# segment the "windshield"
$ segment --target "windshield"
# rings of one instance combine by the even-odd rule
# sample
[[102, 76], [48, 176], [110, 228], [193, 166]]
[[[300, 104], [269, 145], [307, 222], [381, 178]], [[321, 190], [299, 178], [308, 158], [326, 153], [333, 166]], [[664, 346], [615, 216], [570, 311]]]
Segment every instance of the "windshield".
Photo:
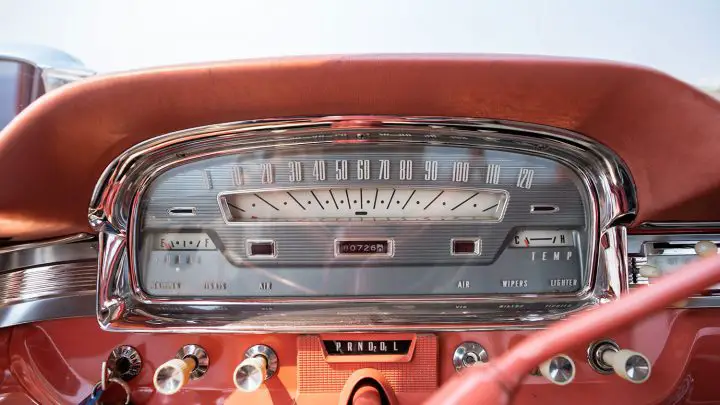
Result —
[[63, 50], [82, 60], [87, 67], [101, 73], [183, 63], [278, 56], [318, 54], [397, 53], [506, 53], [598, 58], [634, 63], [656, 68], [695, 85], [707, 88], [720, 87], [720, 23], [720, 0], [677, 1], [673, 0], [550, 1], [528, 0], [498, 1], [361, 0], [340, 2], [318, 0], [252, 1], [212, 1], [190, 2], [137, 0], [117, 2], [82, 0], [47, 1], [39, 0], [7, 0], [0, 3], [0, 42], [40, 44]]

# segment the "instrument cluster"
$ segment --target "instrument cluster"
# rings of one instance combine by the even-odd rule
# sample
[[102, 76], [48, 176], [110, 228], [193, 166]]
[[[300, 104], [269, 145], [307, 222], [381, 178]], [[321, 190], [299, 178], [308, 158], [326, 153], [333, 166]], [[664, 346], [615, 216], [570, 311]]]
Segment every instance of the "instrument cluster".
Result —
[[559, 316], [578, 308], [595, 303], [612, 289], [608, 277], [596, 283], [596, 266], [606, 264], [596, 248], [601, 231], [614, 230], [607, 218], [619, 216], [600, 203], [614, 201], [600, 194], [611, 178], [590, 170], [593, 163], [585, 154], [604, 164], [607, 157], [561, 138], [502, 133], [505, 127], [407, 124], [338, 129], [310, 121], [303, 125], [237, 126], [231, 130], [173, 134], [155, 140], [156, 145], [141, 145], [147, 151], [129, 150], [106, 174], [123, 185], [97, 198], [116, 215], [101, 219], [95, 206], [96, 226], [127, 231], [106, 234], [106, 252], [113, 252], [100, 277], [113, 286], [112, 277], [127, 280], [115, 294], [132, 300], [123, 313], [113, 309], [114, 299], [99, 302], [106, 326], [138, 322], [132, 311], [162, 314], [156, 321], [192, 328], [199, 316], [203, 327], [259, 325], [279, 327], [304, 314], [319, 318], [319, 327], [352, 313], [364, 326], [413, 324], [420, 319], [436, 322], [483, 322]]
[[150, 296], [234, 297], [359, 296], [395, 295], [573, 293], [582, 288], [588, 240], [589, 199], [578, 176], [565, 166], [544, 157], [483, 148], [359, 142], [240, 152], [183, 165], [161, 174], [143, 195], [139, 258], [140, 287]]

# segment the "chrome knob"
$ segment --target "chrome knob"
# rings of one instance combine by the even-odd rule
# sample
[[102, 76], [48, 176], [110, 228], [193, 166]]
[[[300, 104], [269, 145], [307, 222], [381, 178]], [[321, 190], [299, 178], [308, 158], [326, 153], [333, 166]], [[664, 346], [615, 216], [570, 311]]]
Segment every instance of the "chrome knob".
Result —
[[648, 358], [640, 353], [629, 350], [607, 350], [602, 353], [602, 358], [603, 362], [610, 366], [617, 375], [631, 382], [638, 384], [646, 382], [649, 379], [651, 371], [651, 364]]
[[258, 389], [264, 382], [267, 378], [267, 360], [261, 354], [256, 357], [246, 358], [237, 367], [234, 372], [234, 383], [239, 390], [245, 392], [252, 392]]
[[177, 393], [190, 379], [190, 375], [197, 364], [193, 358], [188, 357], [183, 359], [173, 359], [166, 362], [156, 369], [153, 379], [153, 382], [157, 392], [166, 395], [171, 395]]
[[564, 354], [560, 354], [539, 365], [539, 373], [553, 383], [559, 385], [566, 385], [573, 381], [576, 371], [575, 365], [572, 359], [568, 356]]
[[209, 358], [206, 351], [200, 346], [196, 345], [185, 345], [176, 354], [176, 358], [166, 362], [156, 369], [153, 378], [153, 383], [158, 393], [166, 395], [172, 395], [176, 393], [186, 384], [191, 380], [199, 379], [207, 372], [209, 365]]
[[260, 388], [265, 381], [270, 378], [277, 372], [278, 364], [278, 360], [276, 354], [270, 347], [262, 345], [256, 345], [247, 350], [245, 353], [246, 358], [235, 368], [233, 375], [233, 381], [238, 390], [245, 392], [253, 392]]

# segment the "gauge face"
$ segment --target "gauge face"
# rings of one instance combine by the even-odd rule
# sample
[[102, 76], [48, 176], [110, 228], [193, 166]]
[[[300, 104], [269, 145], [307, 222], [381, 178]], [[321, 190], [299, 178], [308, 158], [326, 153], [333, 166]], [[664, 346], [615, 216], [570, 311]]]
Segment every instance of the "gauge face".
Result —
[[466, 220], [499, 221], [502, 217], [506, 205], [508, 192], [501, 190], [469, 190], [426, 188], [318, 188], [280, 191], [262, 191], [225, 194], [220, 196], [220, 202], [227, 205], [228, 222], [259, 221], [276, 221], [335, 220], [364, 219], [385, 221], [400, 220]]
[[416, 143], [323, 144], [259, 148], [198, 160], [169, 169], [154, 179], [142, 196], [137, 242], [137, 271], [141, 286], [148, 295], [158, 297], [324, 297], [453, 295], [466, 296], [575, 293], [582, 288], [589, 273], [585, 269], [590, 242], [588, 192], [573, 170], [549, 158], [501, 150]]
[[571, 230], [524, 230], [519, 232], [512, 238], [511, 247], [525, 248], [563, 246], [570, 246], [574, 245], [574, 232]]

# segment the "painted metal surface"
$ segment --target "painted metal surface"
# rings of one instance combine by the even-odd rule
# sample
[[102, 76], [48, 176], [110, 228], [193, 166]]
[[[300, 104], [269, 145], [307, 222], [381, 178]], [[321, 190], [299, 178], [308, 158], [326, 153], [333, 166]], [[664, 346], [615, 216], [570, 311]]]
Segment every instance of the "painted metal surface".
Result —
[[[135, 403], [159, 404], [172, 403], [224, 403], [291, 404], [294, 399], [299, 403], [337, 404], [340, 392], [304, 393], [298, 390], [298, 365], [303, 354], [298, 351], [298, 335], [285, 334], [257, 335], [132, 334], [102, 332], [93, 318], [77, 318], [25, 325], [2, 330], [5, 356], [0, 356], [5, 378], [0, 386], [0, 395], [17, 395], [18, 385], [8, 382], [8, 378], [18, 381], [40, 403], [74, 404], [87, 394], [99, 378], [100, 364], [115, 346], [125, 344], [135, 346], [143, 356], [145, 363], [140, 375], [130, 383]], [[566, 352], [575, 360], [578, 369], [575, 382], [563, 387], [556, 386], [540, 376], [526, 376], [513, 403], [596, 404], [656, 403], [672, 398], [674, 403], [711, 402], [720, 400], [714, 376], [720, 369], [720, 319], [713, 310], [667, 310], [610, 336], [622, 346], [643, 352], [654, 364], [653, 376], [646, 384], [638, 385], [631, 384], [613, 375], [601, 375], [592, 370], [585, 360], [585, 344]], [[213, 363], [204, 378], [191, 382], [177, 395], [168, 398], [153, 392], [151, 379], [155, 368], [175, 355], [177, 349], [188, 343], [201, 344], [213, 358]], [[492, 356], [496, 357], [525, 339], [532, 331], [488, 331], [486, 332], [437, 333], [439, 384], [456, 375], [451, 359], [456, 346], [465, 341], [479, 341]], [[261, 342], [277, 351], [280, 364], [277, 376], [269, 380], [264, 387], [251, 394], [235, 392], [231, 377], [234, 369], [244, 357], [244, 350]], [[396, 392], [398, 403], [418, 403], [429, 396], [429, 392]], [[367, 335], [366, 339], [379, 338], [381, 334]], [[373, 363], [364, 363], [366, 367], [373, 368]]]

